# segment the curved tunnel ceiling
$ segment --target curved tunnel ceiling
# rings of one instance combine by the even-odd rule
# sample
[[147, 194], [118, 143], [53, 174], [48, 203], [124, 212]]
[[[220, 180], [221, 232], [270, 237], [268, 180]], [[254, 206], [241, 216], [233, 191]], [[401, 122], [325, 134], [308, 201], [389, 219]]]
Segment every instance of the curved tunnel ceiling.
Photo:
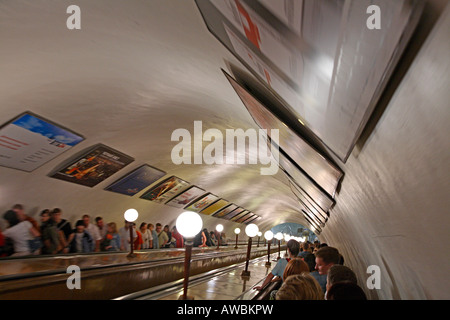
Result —
[[[136, 198], [130, 199], [121, 195], [108, 192], [102, 189], [127, 171], [146, 163], [167, 172], [167, 176], [174, 175], [247, 209], [262, 217], [259, 223], [262, 229], [287, 221], [308, 225], [298, 210], [297, 200], [290, 190], [289, 182], [280, 170], [275, 176], [260, 176], [260, 165], [174, 165], [171, 159], [171, 150], [178, 143], [170, 141], [172, 132], [179, 128], [185, 128], [193, 134], [194, 121], [202, 121], [203, 131], [214, 127], [225, 134], [225, 129], [258, 128], [221, 71], [229, 63], [241, 65], [207, 30], [194, 3], [190, 1], [119, 1], [113, 2], [91, 1], [78, 1], [81, 11], [81, 30], [68, 30], [66, 24], [68, 2], [47, 3], [28, 1], [15, 1], [0, 4], [0, 23], [2, 74], [0, 81], [0, 97], [3, 123], [28, 110], [64, 126], [84, 136], [86, 140], [67, 152], [30, 173], [2, 168], [2, 205], [7, 209], [11, 200], [42, 208], [47, 206], [64, 208], [68, 218], [76, 219], [85, 212], [121, 221], [123, 210], [131, 206], [139, 209], [142, 220], [172, 222], [180, 210]], [[121, 172], [92, 189], [53, 179], [46, 176], [64, 161], [96, 143], [102, 143], [135, 158], [134, 162]], [[24, 192], [24, 186], [30, 186], [32, 190]]]
[[[194, 2], [158, 0], [103, 1], [77, 0], [82, 16], [82, 30], [68, 30], [66, 9], [73, 1], [46, 1], [16, 0], [0, 2], [0, 98], [1, 124], [28, 110], [85, 136], [85, 141], [30, 173], [0, 166], [0, 207], [4, 212], [16, 203], [24, 204], [28, 213], [35, 217], [42, 208], [62, 207], [64, 218], [74, 222], [86, 213], [120, 224], [125, 210], [132, 207], [140, 211], [138, 222], [173, 224], [181, 209], [105, 191], [105, 187], [126, 173], [146, 163], [178, 177], [256, 213], [262, 217], [258, 223], [260, 229], [267, 230], [281, 223], [290, 222], [309, 226], [299, 211], [299, 206], [285, 175], [280, 170], [275, 176], [261, 176], [258, 165], [175, 165], [171, 160], [171, 152], [176, 143], [169, 140], [173, 131], [182, 127], [192, 133], [194, 121], [201, 120], [204, 129], [258, 128], [254, 121], [220, 69], [228, 70], [229, 64], [246, 69], [207, 29]], [[367, 280], [367, 265], [379, 265], [382, 276], [382, 290], [365, 290], [370, 298], [399, 299], [448, 298], [448, 287], [444, 280], [448, 275], [442, 265], [448, 265], [448, 257], [441, 252], [448, 252], [449, 164], [449, 64], [450, 8], [447, 0], [426, 0], [425, 12], [387, 91], [347, 162], [341, 166], [345, 173], [326, 227], [319, 238], [337, 247], [362, 284]], [[133, 157], [136, 161], [92, 189], [47, 176], [69, 159], [97, 143], [101, 143]], [[204, 225], [212, 229], [220, 220], [228, 234], [239, 224], [203, 215]]]

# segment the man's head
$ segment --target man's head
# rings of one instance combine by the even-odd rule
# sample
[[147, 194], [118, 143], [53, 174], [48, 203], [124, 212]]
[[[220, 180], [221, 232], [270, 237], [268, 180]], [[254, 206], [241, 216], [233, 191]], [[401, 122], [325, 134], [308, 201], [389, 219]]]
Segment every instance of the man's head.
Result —
[[335, 264], [338, 264], [340, 260], [340, 256], [338, 251], [337, 249], [333, 247], [326, 246], [321, 248], [316, 252], [316, 268], [315, 268], [319, 273], [320, 275], [324, 275], [328, 273], [329, 268]]
[[355, 273], [349, 268], [345, 266], [336, 264], [332, 266], [331, 266], [328, 271], [326, 287], [328, 291], [333, 284], [341, 282], [349, 282], [355, 284], [357, 284], [357, 279]]
[[89, 227], [88, 226], [90, 222], [90, 216], [86, 214], [82, 216], [82, 220], [84, 223], [85, 227]]
[[42, 223], [47, 222], [49, 220], [50, 216], [50, 211], [49, 209], [46, 209], [42, 210], [40, 214], [41, 220]]
[[9, 225], [9, 227], [15, 226], [17, 224], [21, 222], [21, 221], [18, 216], [17, 212], [13, 210], [9, 210], [4, 214], [3, 218], [8, 221]]
[[160, 223], [157, 223], [156, 226], [156, 232], [159, 233], [161, 232], [162, 226]]
[[99, 228], [103, 228], [104, 226], [104, 222], [102, 217], [97, 217], [95, 218], [96, 224]]
[[309, 243], [308, 242], [304, 242], [303, 241], [302, 246], [303, 251], [308, 251], [309, 249]]
[[79, 233], [83, 233], [85, 229], [85, 225], [83, 220], [78, 220], [76, 223], [76, 232]]
[[58, 208], [55, 208], [51, 211], [50, 216], [54, 222], [59, 223], [62, 219], [62, 210]]
[[23, 205], [19, 204], [15, 204], [12, 208], [12, 211], [16, 212], [17, 216], [18, 217], [20, 221], [24, 221], [26, 216], [25, 213]]
[[287, 248], [289, 253], [292, 259], [298, 256], [300, 248], [299, 242], [293, 239], [292, 239], [287, 242]]
[[154, 225], [150, 223], [148, 223], [148, 229], [152, 231], [154, 230]]
[[146, 229], [147, 231], [147, 223], [143, 222], [142, 222], [140, 226], [140, 230], [144, 232], [145, 232]]

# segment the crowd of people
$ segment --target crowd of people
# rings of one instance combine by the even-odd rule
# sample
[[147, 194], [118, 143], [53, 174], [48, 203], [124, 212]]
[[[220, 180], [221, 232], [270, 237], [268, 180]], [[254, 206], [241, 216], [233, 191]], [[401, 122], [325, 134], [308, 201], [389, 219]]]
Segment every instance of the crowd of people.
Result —
[[[102, 217], [98, 216], [94, 218], [87, 214], [82, 215], [81, 219], [76, 221], [73, 227], [69, 221], [63, 218], [63, 211], [59, 208], [41, 210], [39, 215], [40, 223], [25, 213], [23, 205], [16, 204], [2, 216], [7, 221], [7, 227], [0, 231], [0, 257], [46, 254], [83, 253], [106, 251], [129, 251], [131, 243], [135, 250], [147, 249], [182, 248], [185, 240], [177, 230], [175, 226], [171, 228], [168, 224], [163, 227], [161, 223], [154, 224], [142, 222], [137, 229], [136, 224], [124, 220], [122, 228], [114, 222], [105, 223]], [[204, 229], [195, 237], [194, 246], [200, 247], [216, 246], [219, 238], [221, 242], [220, 245], [226, 245], [226, 236]], [[130, 232], [133, 236], [130, 242]]]
[[[344, 259], [337, 249], [326, 244], [317, 242], [313, 244], [307, 241], [301, 244], [295, 240], [289, 240], [287, 243], [287, 251], [288, 257], [279, 259], [275, 266], [265, 279], [262, 285], [254, 288], [260, 290], [271, 288], [270, 299], [279, 300], [367, 300], [365, 293], [358, 284], [356, 274], [348, 267], [343, 265]], [[268, 285], [275, 282], [273, 288]]]
[[[135, 224], [124, 220], [124, 224], [120, 229], [115, 222], [105, 223], [102, 217], [98, 216], [92, 221], [88, 214], [84, 214], [75, 224], [73, 228], [70, 222], [62, 217], [63, 211], [58, 208], [41, 210], [40, 215], [40, 224], [34, 219], [26, 214], [22, 205], [16, 204], [2, 216], [8, 223], [7, 229], [0, 230], [0, 257], [44, 254], [83, 253], [106, 251], [129, 251], [132, 245], [135, 250], [145, 249], [184, 248], [185, 240], [175, 227], [163, 226], [159, 223], [154, 224], [142, 222], [137, 229]], [[366, 300], [365, 292], [358, 286], [355, 273], [348, 267], [343, 265], [344, 259], [337, 249], [326, 244], [317, 242], [313, 244], [307, 241], [301, 244], [297, 241], [292, 239], [287, 242], [287, 257], [279, 259], [275, 266], [265, 279], [261, 286], [254, 287], [258, 290], [267, 289], [270, 283], [276, 283], [270, 293], [270, 299], [281, 300], [339, 300], [343, 299]], [[223, 246], [229, 244], [225, 234], [214, 231], [209, 231], [205, 228], [197, 234], [193, 241], [193, 247], [211, 247], [219, 245]]]

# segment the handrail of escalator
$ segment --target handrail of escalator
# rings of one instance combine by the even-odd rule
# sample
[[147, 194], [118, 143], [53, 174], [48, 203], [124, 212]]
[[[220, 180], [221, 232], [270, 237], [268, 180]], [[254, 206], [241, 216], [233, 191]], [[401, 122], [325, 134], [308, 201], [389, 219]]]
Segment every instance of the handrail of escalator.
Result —
[[270, 293], [274, 290], [278, 290], [281, 286], [281, 281], [275, 281], [271, 282], [259, 291], [260, 292], [251, 299], [252, 300], [270, 300]]
[[[88, 266], [81, 268], [82, 271], [112, 268], [150, 264], [157, 266], [169, 263], [182, 262], [184, 261], [184, 255], [177, 257], [166, 257], [158, 259], [139, 261], [131, 261], [123, 263], [119, 263], [104, 265], [100, 265]], [[16, 274], [6, 275], [0, 276], [0, 281], [19, 280], [36, 277], [40, 277], [61, 274], [66, 274], [66, 268], [61, 268], [59, 269], [47, 270]], [[235, 254], [235, 251], [225, 251], [221, 252], [213, 251], [214, 248], [208, 246], [208, 250], [204, 252], [198, 252], [192, 256], [192, 261], [195, 260], [206, 259], [212, 257], [220, 257]], [[100, 253], [70, 254], [47, 256], [38, 256], [42, 258], [75, 258], [78, 256], [86, 256], [103, 255], [108, 253]], [[114, 252], [114, 254], [128, 254], [125, 252]], [[173, 248], [177, 251], [181, 250]], [[166, 251], [167, 249], [159, 249]], [[240, 249], [244, 249], [242, 246]]]

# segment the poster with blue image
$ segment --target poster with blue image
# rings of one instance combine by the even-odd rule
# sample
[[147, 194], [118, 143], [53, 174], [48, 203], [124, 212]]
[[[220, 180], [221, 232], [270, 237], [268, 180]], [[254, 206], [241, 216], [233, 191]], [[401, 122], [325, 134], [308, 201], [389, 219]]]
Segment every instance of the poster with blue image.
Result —
[[29, 172], [32, 171], [83, 141], [84, 137], [55, 123], [30, 112], [26, 112], [4, 125], [0, 129], [0, 165]]

